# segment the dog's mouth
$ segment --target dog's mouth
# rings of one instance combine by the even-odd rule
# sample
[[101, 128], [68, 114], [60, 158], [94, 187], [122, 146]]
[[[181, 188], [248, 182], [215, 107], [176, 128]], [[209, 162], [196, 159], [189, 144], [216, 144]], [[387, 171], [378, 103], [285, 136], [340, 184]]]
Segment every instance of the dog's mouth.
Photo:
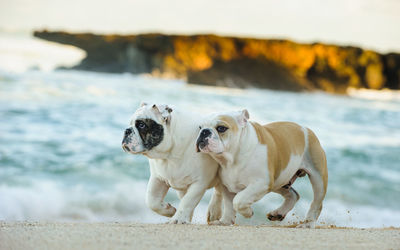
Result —
[[208, 138], [201, 139], [199, 138], [196, 143], [196, 151], [198, 152], [202, 152], [206, 153], [209, 152], [208, 145]]
[[218, 155], [223, 153], [223, 151], [220, 152], [220, 151], [217, 152], [211, 149], [209, 143], [207, 142], [199, 142], [199, 143], [197, 147], [197, 152], [208, 153], [210, 153]]
[[124, 143], [122, 145], [122, 150], [123, 148], [124, 152], [132, 154], [142, 154], [146, 151], [145, 150], [137, 151], [133, 150], [131, 147], [130, 148], [128, 144]]
[[124, 144], [122, 144], [122, 147], [125, 152], [131, 152], [131, 150], [128, 145]]
[[197, 146], [198, 152], [205, 150], [208, 144], [204, 141], [200, 141], [202, 142], [199, 142]]
[[221, 151], [218, 150], [218, 151], [214, 149], [214, 145], [212, 141], [211, 144], [209, 138], [199, 139], [201, 138], [199, 138], [196, 143], [196, 150], [197, 152], [208, 153], [212, 153], [218, 155], [219, 155], [225, 152], [223, 150]]

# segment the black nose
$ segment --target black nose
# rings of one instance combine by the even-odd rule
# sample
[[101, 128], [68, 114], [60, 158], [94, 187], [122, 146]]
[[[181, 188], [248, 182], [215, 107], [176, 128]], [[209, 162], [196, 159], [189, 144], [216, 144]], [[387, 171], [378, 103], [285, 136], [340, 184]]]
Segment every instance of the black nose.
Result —
[[131, 134], [132, 134], [133, 131], [132, 128], [129, 128], [125, 130], [125, 136], [127, 136]]
[[201, 137], [204, 138], [208, 137], [211, 133], [212, 132], [208, 129], [203, 129], [201, 133], [200, 134]]

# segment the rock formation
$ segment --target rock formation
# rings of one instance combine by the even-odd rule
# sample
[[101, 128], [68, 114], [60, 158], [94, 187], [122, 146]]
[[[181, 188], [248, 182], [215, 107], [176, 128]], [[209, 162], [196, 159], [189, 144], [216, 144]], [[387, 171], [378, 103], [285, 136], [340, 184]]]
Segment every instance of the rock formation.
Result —
[[76, 46], [86, 51], [87, 57], [78, 65], [73, 68], [92, 71], [146, 73], [164, 77], [182, 78], [191, 83], [235, 87], [256, 87], [283, 90], [297, 91], [308, 90], [321, 90], [336, 93], [345, 93], [348, 87], [376, 89], [400, 89], [400, 54], [392, 53], [383, 55], [376, 52], [355, 47], [350, 47], [320, 44], [301, 44], [286, 40], [276, 40], [224, 37], [213, 35], [194, 35], [190, 36], [178, 35], [149, 34], [131, 35], [99, 35], [87, 33], [74, 34], [62, 32], [37, 31], [34, 36], [51, 41]]

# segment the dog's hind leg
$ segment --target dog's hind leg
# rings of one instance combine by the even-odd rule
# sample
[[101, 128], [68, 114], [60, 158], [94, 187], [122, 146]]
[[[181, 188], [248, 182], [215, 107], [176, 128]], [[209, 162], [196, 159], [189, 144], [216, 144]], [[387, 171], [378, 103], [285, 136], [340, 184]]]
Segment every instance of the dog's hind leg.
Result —
[[220, 219], [222, 215], [222, 199], [223, 201], [222, 194], [222, 184], [219, 183], [219, 184], [215, 186], [213, 195], [210, 201], [207, 212], [207, 223], [209, 223], [213, 221], [216, 221]]
[[318, 172], [314, 171], [310, 171], [309, 176], [310, 182], [311, 182], [314, 195], [314, 197], [310, 207], [307, 213], [304, 223], [299, 225], [299, 227], [308, 228], [314, 228], [317, 220], [321, 212], [322, 208], [322, 202], [325, 196], [326, 190], [324, 187], [322, 179]]
[[321, 212], [322, 208], [322, 203], [326, 193], [327, 189], [328, 174], [327, 169], [326, 155], [314, 133], [308, 129], [309, 139], [309, 149], [305, 156], [305, 167], [311, 183], [314, 195], [314, 197], [308, 212], [304, 223], [299, 225], [299, 227], [314, 228], [317, 220]]
[[213, 225], [231, 225], [235, 223], [236, 216], [236, 212], [233, 207], [233, 200], [236, 194], [234, 193], [229, 192], [229, 190], [222, 184], [219, 186], [221, 189], [223, 200], [223, 212], [222, 217], [218, 220], [216, 220], [208, 222], [208, 224]]
[[293, 209], [300, 196], [299, 195], [292, 187], [287, 187], [289, 188], [281, 188], [273, 192], [283, 195], [284, 199], [285, 199], [282, 205], [278, 208], [271, 212], [267, 214], [267, 218], [272, 221], [282, 221], [285, 217], [288, 212]]

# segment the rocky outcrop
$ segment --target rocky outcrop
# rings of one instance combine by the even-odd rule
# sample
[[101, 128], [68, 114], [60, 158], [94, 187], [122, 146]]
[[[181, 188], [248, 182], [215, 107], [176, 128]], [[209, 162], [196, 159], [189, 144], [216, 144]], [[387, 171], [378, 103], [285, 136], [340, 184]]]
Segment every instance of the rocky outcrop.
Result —
[[359, 48], [320, 44], [301, 44], [285, 40], [273, 40], [227, 37], [223, 37], [212, 35], [194, 35], [190, 36], [154, 34], [128, 35], [97, 35], [88, 33], [74, 34], [62, 32], [53, 32], [41, 31], [33, 33], [37, 37], [59, 43], [73, 45], [86, 51], [87, 57], [75, 68], [84, 70], [113, 72], [150, 73], [154, 75], [167, 77], [182, 78], [191, 83], [235, 87], [255, 87], [294, 91], [311, 90], [320, 90], [338, 93], [345, 93], [347, 87], [377, 89], [400, 89], [400, 54], [392, 53], [384, 55], [376, 52]]

